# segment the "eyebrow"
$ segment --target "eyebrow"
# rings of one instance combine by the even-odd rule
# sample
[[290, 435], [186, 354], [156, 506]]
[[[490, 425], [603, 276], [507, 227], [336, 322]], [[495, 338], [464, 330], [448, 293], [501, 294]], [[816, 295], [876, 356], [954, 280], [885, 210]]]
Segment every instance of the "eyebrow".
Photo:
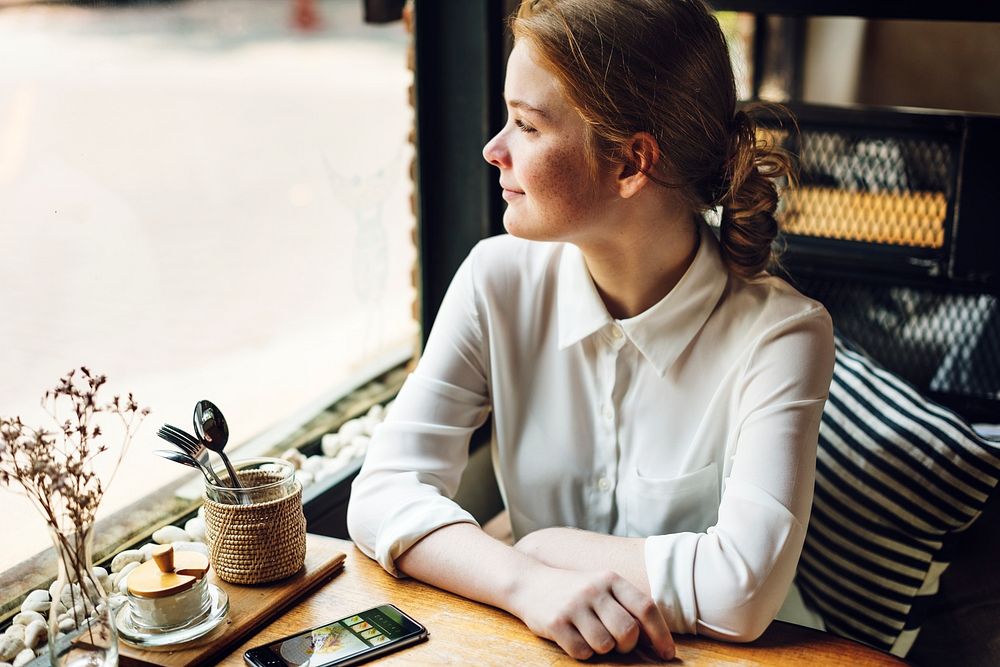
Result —
[[506, 104], [511, 107], [526, 110], [544, 117], [549, 116], [545, 110], [533, 106], [524, 101], [515, 99], [506, 101]]

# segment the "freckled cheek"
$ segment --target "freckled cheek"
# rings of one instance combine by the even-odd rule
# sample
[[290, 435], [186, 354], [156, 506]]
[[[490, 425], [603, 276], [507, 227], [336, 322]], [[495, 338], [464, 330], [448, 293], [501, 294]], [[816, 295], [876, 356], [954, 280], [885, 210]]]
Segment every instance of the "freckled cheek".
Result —
[[561, 200], [569, 200], [564, 203], [579, 202], [581, 197], [589, 198], [592, 194], [589, 182], [589, 173], [580, 156], [569, 151], [554, 153], [536, 161], [526, 168], [523, 179], [524, 186], [536, 200], [548, 200], [552, 205]]

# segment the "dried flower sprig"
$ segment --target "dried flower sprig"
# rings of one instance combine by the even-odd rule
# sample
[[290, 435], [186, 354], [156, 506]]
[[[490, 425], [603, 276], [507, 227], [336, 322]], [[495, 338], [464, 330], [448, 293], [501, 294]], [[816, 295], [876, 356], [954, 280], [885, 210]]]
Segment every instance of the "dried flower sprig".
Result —
[[[84, 590], [99, 586], [86, 566], [86, 541], [105, 490], [115, 473], [148, 409], [139, 406], [130, 392], [125, 399], [117, 395], [105, 403], [99, 402], [99, 395], [107, 380], [106, 376], [92, 373], [86, 366], [68, 372], [53, 389], [46, 391], [41, 404], [57, 425], [54, 430], [37, 429], [25, 424], [20, 417], [0, 417], [0, 484], [10, 486], [15, 482], [21, 487], [42, 515], [54, 535], [70, 580], [77, 585], [70, 587], [70, 596], [81, 595], [83, 604], [72, 601], [73, 614], [83, 613], [83, 618], [75, 618], [77, 626], [94, 611]], [[94, 461], [97, 456], [109, 450], [104, 432], [97, 420], [102, 413], [119, 418], [124, 430], [122, 443], [112, 470], [105, 483], [95, 470]]]

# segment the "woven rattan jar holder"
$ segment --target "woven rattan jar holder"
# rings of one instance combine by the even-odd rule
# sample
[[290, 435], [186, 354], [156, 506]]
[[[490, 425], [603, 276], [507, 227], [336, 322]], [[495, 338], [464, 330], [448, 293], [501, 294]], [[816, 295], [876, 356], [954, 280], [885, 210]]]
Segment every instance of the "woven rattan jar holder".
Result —
[[[306, 523], [301, 503], [302, 486], [295, 480], [293, 493], [283, 495], [276, 490], [273, 499], [246, 505], [226, 504], [216, 502], [206, 497], [204, 502], [207, 543], [211, 562], [218, 576], [224, 581], [235, 584], [261, 584], [285, 578], [299, 571], [304, 563], [306, 544]], [[239, 472], [240, 481], [246, 488], [281, 481], [282, 475], [260, 470]]]

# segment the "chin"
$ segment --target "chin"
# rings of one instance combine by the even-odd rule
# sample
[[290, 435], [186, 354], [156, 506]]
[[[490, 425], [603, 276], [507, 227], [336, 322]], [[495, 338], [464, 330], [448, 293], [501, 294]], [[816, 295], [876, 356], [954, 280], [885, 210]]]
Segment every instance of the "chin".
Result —
[[553, 241], [560, 240], [542, 225], [536, 224], [531, 224], [531, 222], [524, 220], [524, 216], [520, 216], [513, 212], [509, 208], [504, 212], [503, 225], [505, 229], [510, 235], [527, 240], [538, 241]]

